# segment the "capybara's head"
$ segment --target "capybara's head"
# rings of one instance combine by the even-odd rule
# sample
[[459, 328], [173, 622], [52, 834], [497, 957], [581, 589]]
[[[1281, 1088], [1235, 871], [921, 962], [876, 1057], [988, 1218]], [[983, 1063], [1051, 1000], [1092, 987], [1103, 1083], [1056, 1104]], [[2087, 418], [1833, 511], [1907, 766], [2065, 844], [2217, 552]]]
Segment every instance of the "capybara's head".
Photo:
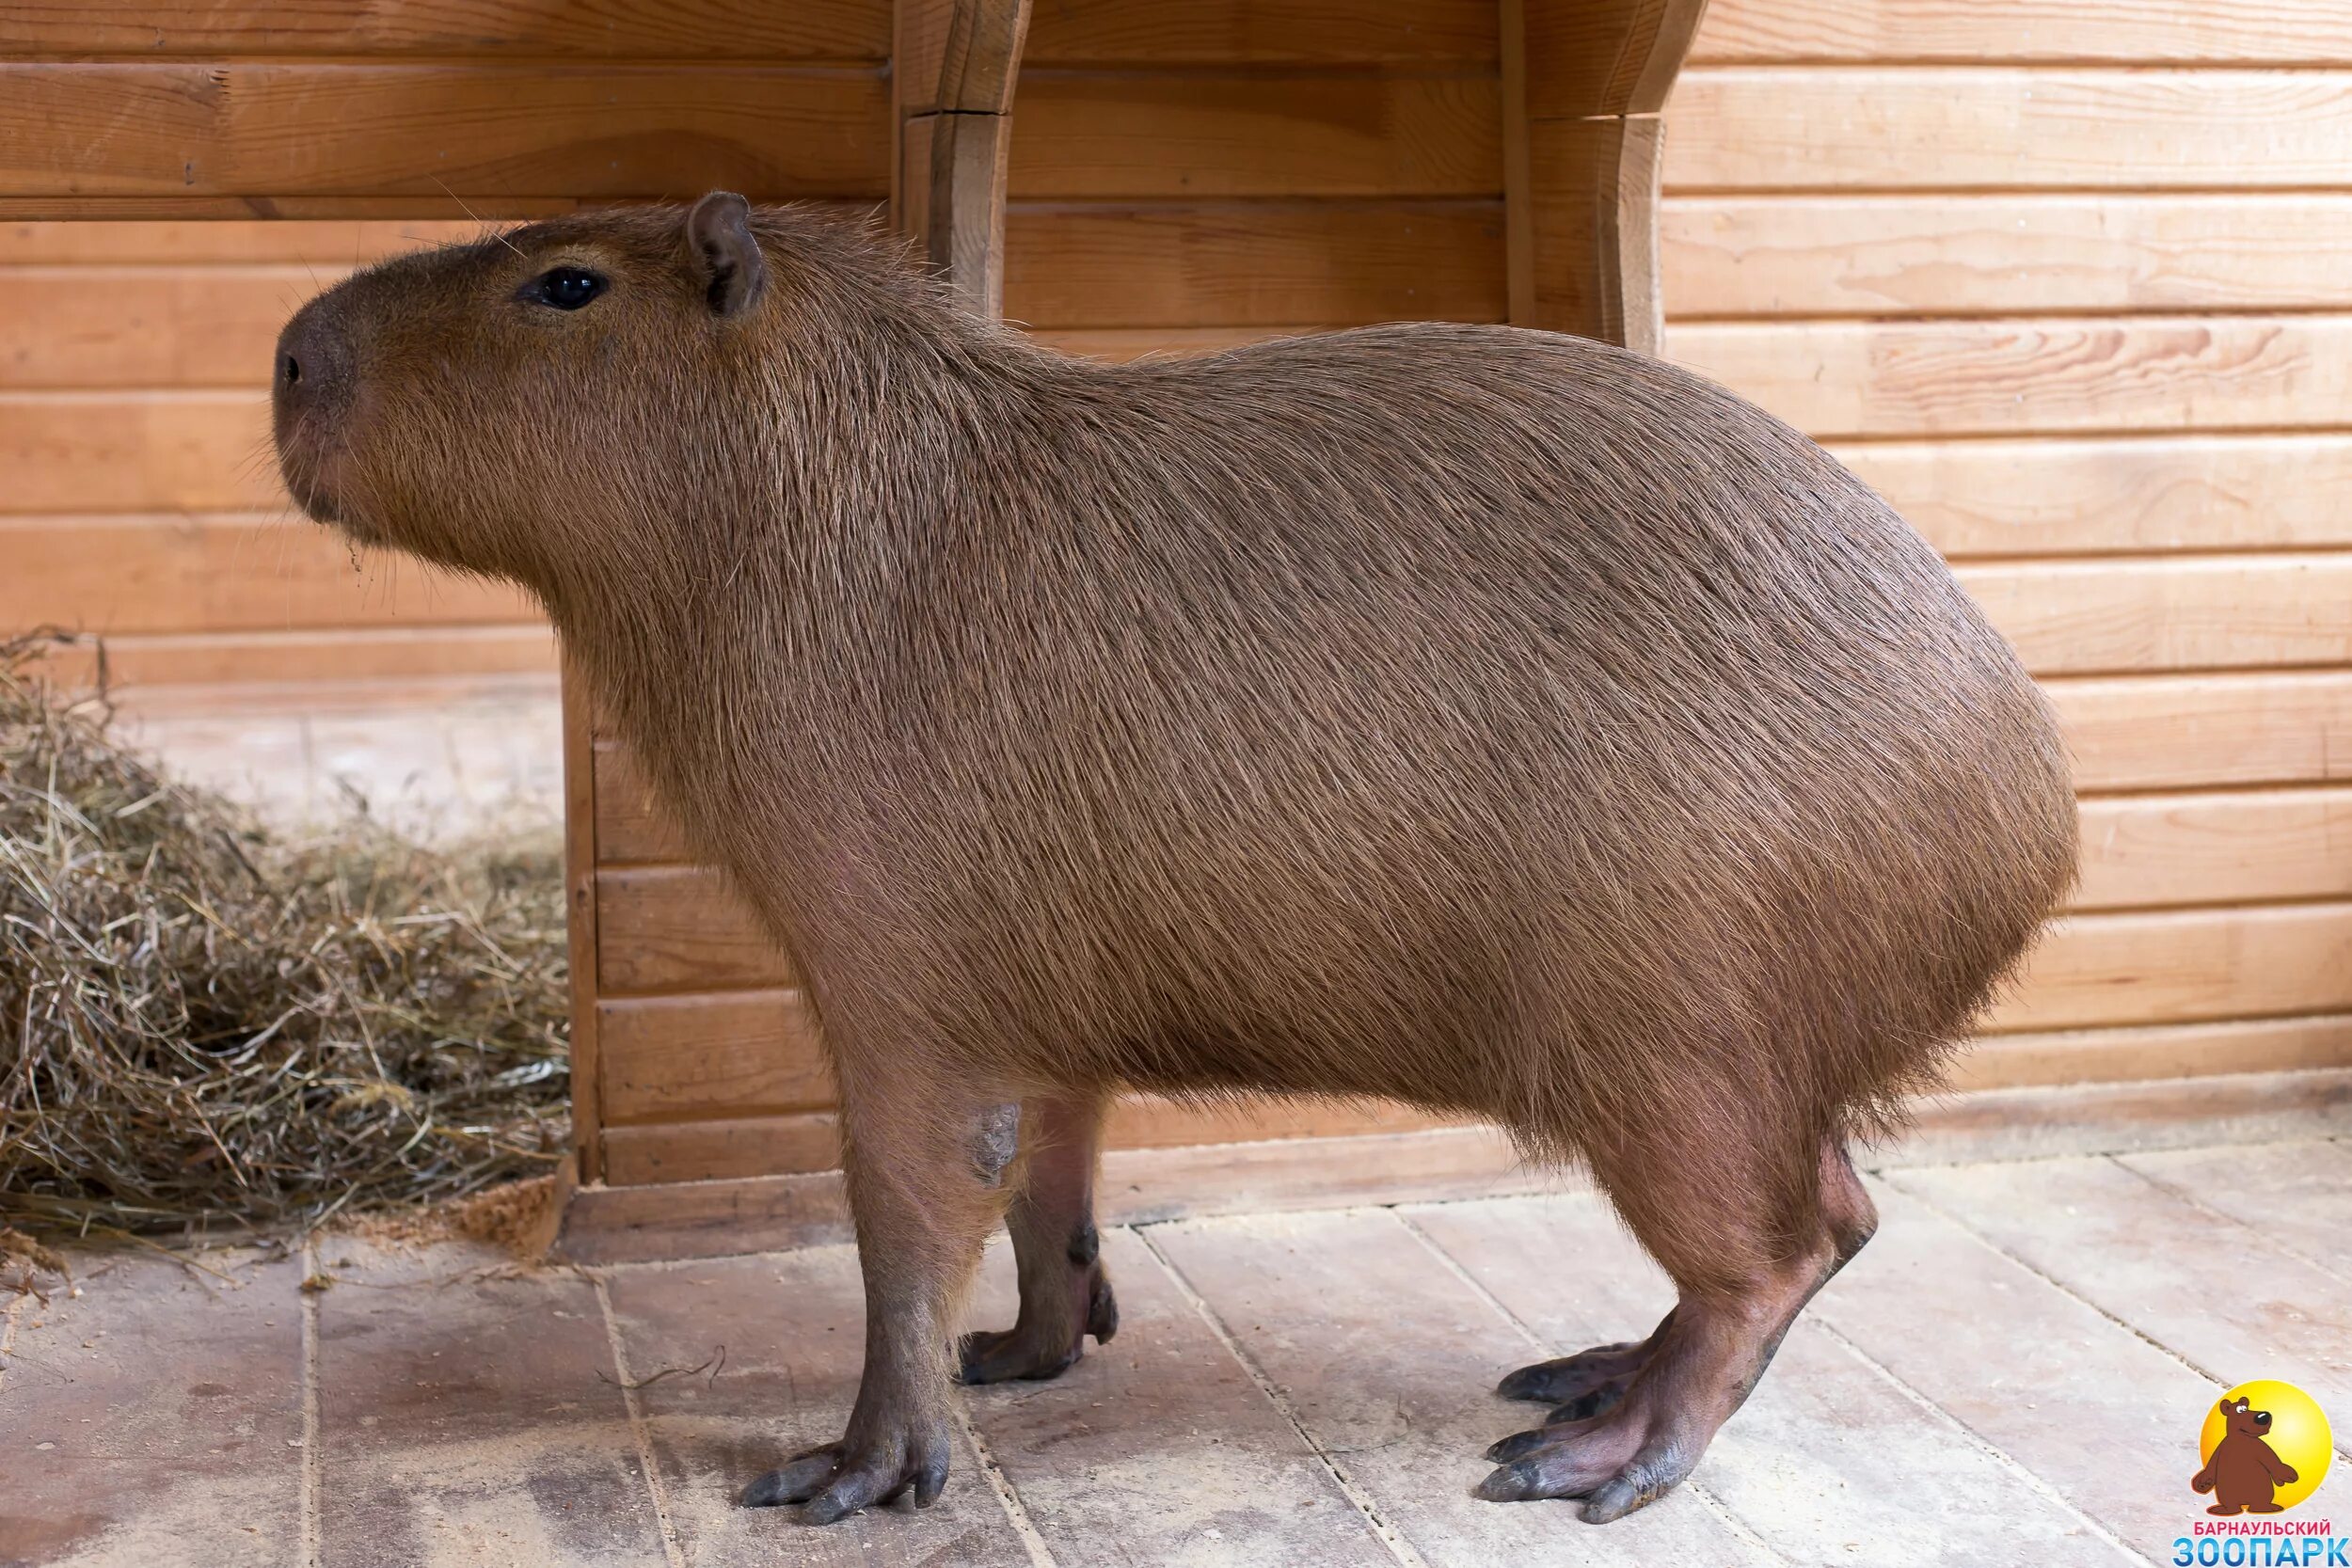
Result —
[[693, 205], [584, 212], [466, 244], [397, 258], [357, 274], [304, 305], [280, 334], [274, 376], [274, 433], [286, 486], [305, 510], [364, 543], [397, 546], [447, 565], [546, 584], [549, 572], [627, 569], [635, 550], [682, 544], [660, 536], [685, 521], [753, 515], [793, 445], [788, 406], [822, 397], [823, 384], [891, 269], [864, 230], [787, 209], [753, 212], [739, 196], [716, 192]]
[[2263, 1437], [2266, 1435], [2272, 1423], [2271, 1412], [2251, 1409], [2249, 1400], [2241, 1397], [2234, 1400], [2222, 1402], [2221, 1407], [2228, 1433], [2234, 1435]]

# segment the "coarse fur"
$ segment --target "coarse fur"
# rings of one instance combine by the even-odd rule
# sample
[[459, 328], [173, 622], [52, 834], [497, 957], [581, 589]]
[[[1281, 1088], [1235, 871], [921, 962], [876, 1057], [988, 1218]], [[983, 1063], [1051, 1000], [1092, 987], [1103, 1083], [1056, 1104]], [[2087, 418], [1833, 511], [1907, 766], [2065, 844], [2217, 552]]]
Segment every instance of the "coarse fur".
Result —
[[[583, 214], [369, 269], [308, 305], [280, 345], [279, 444], [294, 494], [356, 537], [524, 584], [697, 849], [731, 872], [805, 977], [840, 1078], [857, 1216], [878, 1316], [938, 1314], [1003, 1198], [972, 1176], [970, 1129], [999, 1102], [1062, 1107], [1089, 1173], [1101, 1100], [1118, 1090], [1387, 1097], [1500, 1123], [1535, 1158], [1585, 1161], [1690, 1302], [1739, 1303], [1746, 1361], [1869, 1227], [1843, 1145], [1895, 1123], [2020, 957], [2074, 877], [2075, 816], [2059, 740], [2042, 699], [1926, 542], [1815, 444], [1721, 388], [1670, 365], [1583, 340], [1492, 325], [1394, 325], [1120, 367], [1068, 359], [963, 313], [872, 232], [794, 209], [743, 211], [703, 205]], [[554, 266], [593, 269], [608, 291], [575, 311], [517, 295]], [[288, 355], [312, 356], [310, 389], [288, 387]]]

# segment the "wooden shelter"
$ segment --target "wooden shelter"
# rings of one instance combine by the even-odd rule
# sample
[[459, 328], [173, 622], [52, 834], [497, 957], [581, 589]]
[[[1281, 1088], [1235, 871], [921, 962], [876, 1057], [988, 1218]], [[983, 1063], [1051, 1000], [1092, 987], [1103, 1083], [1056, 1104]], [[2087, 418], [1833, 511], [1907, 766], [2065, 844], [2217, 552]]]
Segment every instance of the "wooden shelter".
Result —
[[[227, 542], [276, 496], [248, 463], [271, 332], [308, 286], [296, 240], [347, 235], [358, 257], [441, 232], [459, 205], [490, 218], [733, 186], [760, 198], [884, 204], [970, 300], [1076, 354], [1201, 351], [1278, 333], [1409, 317], [1513, 322], [1622, 341], [1692, 364], [1824, 439], [1944, 549], [2058, 702], [2086, 791], [2084, 887], [1931, 1125], [2025, 1138], [2124, 1118], [2269, 1115], [2343, 1099], [2352, 1046], [2352, 448], [2342, 432], [2352, 312], [2352, 24], [2299, 0], [2215, 15], [2193, 0], [1719, 0], [1702, 27], [1696, 0], [811, 0], [794, 7], [281, 0], [246, 9], [89, 1], [11, 7], [0, 37], [0, 465], [17, 477], [0, 491], [0, 624], [111, 618], [120, 673], [233, 685], [282, 663], [390, 683], [552, 669], [547, 635], [510, 594], [455, 588], [420, 623], [325, 611], [341, 557], [294, 542], [303, 610], [277, 629]], [[579, 1251], [770, 1243], [836, 1225], [829, 1086], [792, 975], [710, 870], [693, 865], [578, 690], [564, 692], [573, 908]], [[1121, 1109], [1105, 1189], [1114, 1211], [1485, 1189], [1518, 1179], [1495, 1138], [1390, 1110], [1296, 1105], [1215, 1118], [1148, 1101]]]

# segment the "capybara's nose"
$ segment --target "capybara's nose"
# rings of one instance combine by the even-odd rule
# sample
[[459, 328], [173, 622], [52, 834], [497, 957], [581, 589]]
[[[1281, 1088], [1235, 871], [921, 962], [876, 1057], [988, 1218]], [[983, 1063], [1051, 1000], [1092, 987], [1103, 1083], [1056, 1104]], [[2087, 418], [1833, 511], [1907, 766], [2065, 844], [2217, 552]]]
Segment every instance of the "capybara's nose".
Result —
[[349, 396], [352, 368], [349, 342], [323, 298], [305, 305], [284, 327], [277, 343], [273, 385], [276, 433], [281, 445], [304, 424], [332, 417]]

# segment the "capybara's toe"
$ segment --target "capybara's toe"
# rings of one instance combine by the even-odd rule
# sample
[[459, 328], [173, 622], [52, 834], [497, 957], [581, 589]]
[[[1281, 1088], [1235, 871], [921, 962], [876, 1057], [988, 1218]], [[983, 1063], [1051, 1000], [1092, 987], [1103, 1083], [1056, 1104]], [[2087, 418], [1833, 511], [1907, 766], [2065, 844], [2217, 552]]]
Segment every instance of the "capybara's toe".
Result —
[[1075, 1339], [1060, 1345], [1047, 1344], [1016, 1329], [1002, 1331], [977, 1331], [965, 1335], [961, 1341], [956, 1381], [967, 1385], [985, 1385], [1009, 1381], [1044, 1381], [1057, 1377], [1081, 1357], [1083, 1339]]
[[776, 1507], [802, 1503], [820, 1490], [840, 1467], [845, 1450], [842, 1444], [830, 1444], [804, 1452], [779, 1468], [760, 1476], [744, 1493], [740, 1501], [744, 1507]]
[[1571, 1355], [1525, 1366], [1506, 1375], [1496, 1387], [1502, 1397], [1560, 1405], [1613, 1384], [1623, 1386], [1646, 1359], [1650, 1347], [1649, 1339], [1600, 1345]]

